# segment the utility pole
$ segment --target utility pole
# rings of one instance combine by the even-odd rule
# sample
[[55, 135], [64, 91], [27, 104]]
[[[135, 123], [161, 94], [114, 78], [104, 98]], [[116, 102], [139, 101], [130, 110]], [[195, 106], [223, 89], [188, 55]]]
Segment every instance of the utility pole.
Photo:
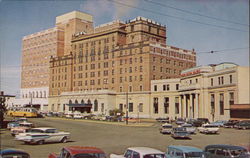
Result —
[[128, 125], [128, 92], [126, 92], [126, 125]]

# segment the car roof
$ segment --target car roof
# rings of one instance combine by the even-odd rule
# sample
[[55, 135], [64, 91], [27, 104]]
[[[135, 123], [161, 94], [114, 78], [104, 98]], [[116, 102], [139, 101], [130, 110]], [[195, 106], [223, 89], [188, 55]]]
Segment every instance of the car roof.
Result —
[[105, 154], [103, 150], [100, 149], [95, 147], [91, 147], [77, 146], [71, 146], [67, 147], [64, 147], [65, 150], [69, 151], [71, 155], [79, 154], [90, 153], [94, 153]]
[[172, 126], [172, 124], [167, 123], [163, 123], [165, 124], [162, 124], [162, 126]]
[[209, 148], [219, 148], [223, 149], [236, 150], [240, 150], [245, 149], [246, 150], [244, 147], [232, 145], [218, 144], [214, 144], [216, 145], [209, 145], [205, 147], [205, 150]]
[[177, 146], [172, 145], [168, 146], [168, 148], [172, 148], [183, 151], [184, 153], [193, 152], [203, 152], [203, 150], [202, 149], [190, 146]]
[[131, 147], [127, 149], [135, 151], [143, 155], [152, 154], [163, 154], [165, 153], [159, 150], [147, 147]]
[[45, 131], [45, 130], [50, 129], [55, 129], [57, 128], [45, 127], [41, 127], [37, 128], [31, 128], [33, 129], [37, 129]]
[[25, 154], [30, 155], [28, 153], [22, 150], [18, 149], [3, 149], [5, 150], [0, 150], [0, 154], [2, 155], [15, 154]]

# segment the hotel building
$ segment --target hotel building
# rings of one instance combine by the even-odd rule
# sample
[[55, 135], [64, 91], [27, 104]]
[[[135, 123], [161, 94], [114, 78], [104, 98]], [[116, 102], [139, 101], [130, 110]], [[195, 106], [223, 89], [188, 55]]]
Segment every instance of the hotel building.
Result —
[[[62, 112], [68, 109], [81, 109], [81, 111], [92, 112], [97, 114], [106, 113], [110, 110], [119, 107], [125, 109], [126, 103], [116, 103], [117, 98], [125, 98], [126, 93], [135, 94], [130, 96], [130, 100], [133, 95], [137, 100], [132, 104], [127, 105], [130, 107], [134, 106], [141, 96], [150, 94], [151, 86], [151, 80], [167, 79], [180, 77], [182, 70], [196, 66], [196, 54], [193, 49], [192, 51], [166, 45], [166, 26], [160, 24], [152, 20], [141, 17], [139, 17], [127, 22], [115, 21], [93, 28], [93, 32], [87, 32], [83, 31], [73, 35], [71, 43], [71, 52], [65, 56], [52, 57], [50, 60], [50, 80], [49, 103], [49, 110]], [[147, 113], [144, 117], [150, 117]]]
[[31, 104], [36, 107], [41, 109], [43, 112], [48, 110], [49, 80], [49, 65], [50, 57], [62, 56], [65, 54], [69, 54], [69, 49], [71, 46], [72, 33], [73, 34], [80, 31], [79, 30], [87, 32], [91, 31], [92, 25], [92, 16], [81, 12], [74, 11], [60, 16], [56, 17], [56, 27], [45, 30], [29, 35], [23, 37], [22, 42], [22, 61], [21, 84], [21, 99], [15, 102], [24, 105]]

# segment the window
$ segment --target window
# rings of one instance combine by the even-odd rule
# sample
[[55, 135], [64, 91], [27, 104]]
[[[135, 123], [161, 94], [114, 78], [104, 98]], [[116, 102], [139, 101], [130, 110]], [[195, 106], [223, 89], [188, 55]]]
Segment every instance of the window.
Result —
[[179, 90], [179, 84], [176, 84], [176, 90]]
[[94, 111], [98, 111], [98, 101], [96, 99], [94, 102]]
[[123, 104], [119, 104], [119, 110], [122, 111], [123, 111]]
[[224, 77], [221, 77], [221, 83], [223, 86], [224, 82]]
[[140, 158], [140, 154], [139, 153], [134, 151], [133, 154], [133, 158]]
[[211, 108], [211, 114], [214, 115], [215, 111], [215, 98], [214, 94], [211, 94], [210, 104]]
[[230, 85], [232, 82], [232, 75], [229, 76], [230, 80]]
[[170, 89], [169, 83], [167, 86], [167, 91], [171, 90]]
[[167, 90], [166, 89], [166, 85], [163, 85], [163, 91]]
[[157, 91], [157, 85], [154, 85], [154, 91]]
[[143, 91], [143, 87], [144, 86], [140, 85], [140, 91]]
[[139, 103], [138, 108], [139, 112], [143, 112], [143, 103]]
[[164, 100], [164, 113], [167, 114], [169, 113], [169, 97], [165, 97]]
[[175, 97], [175, 114], [179, 114], [179, 97]]
[[129, 112], [133, 112], [133, 103], [129, 103]]
[[211, 86], [213, 86], [213, 78], [211, 78]]
[[153, 100], [153, 106], [155, 115], [156, 114], [158, 113], [158, 98], [156, 96]]
[[230, 92], [229, 95], [229, 105], [233, 105], [234, 103], [234, 92]]
[[220, 95], [220, 115], [224, 115], [224, 95], [222, 92]]

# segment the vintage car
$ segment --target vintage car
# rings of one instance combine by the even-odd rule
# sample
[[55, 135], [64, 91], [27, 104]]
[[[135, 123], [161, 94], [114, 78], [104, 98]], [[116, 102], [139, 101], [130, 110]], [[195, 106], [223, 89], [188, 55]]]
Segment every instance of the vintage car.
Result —
[[249, 158], [250, 156], [249, 152], [246, 148], [238, 146], [230, 145], [226, 145], [219, 144], [215, 145], [210, 145], [206, 146], [204, 150], [206, 158]]
[[204, 158], [204, 154], [203, 150], [195, 147], [187, 146], [174, 146], [170, 145], [172, 146], [168, 146], [166, 154], [166, 158], [178, 158], [176, 157], [181, 158]]
[[248, 129], [250, 129], [250, 120], [245, 120], [241, 121], [239, 123], [235, 124], [235, 126], [234, 127], [238, 129], [245, 129], [243, 130]]
[[66, 143], [67, 141], [70, 137], [70, 133], [67, 132], [57, 131], [57, 129], [48, 127], [45, 127], [41, 128], [33, 128], [29, 131], [25, 133], [21, 133], [17, 135], [16, 136], [15, 138], [16, 140], [25, 142], [27, 144], [40, 144], [52, 142], [59, 142]]
[[156, 122], [157, 121], [161, 123], [170, 123], [170, 121], [169, 117], [164, 118], [158, 117], [160, 118], [156, 118]]
[[13, 120], [9, 123], [7, 125], [7, 129], [9, 129], [10, 131], [11, 128], [19, 126], [19, 123], [22, 122], [27, 122], [27, 118], [18, 118], [14, 120]]
[[182, 127], [176, 127], [178, 128], [173, 128], [173, 130], [171, 132], [171, 136], [175, 139], [181, 138], [182, 139], [191, 139], [190, 135], [191, 134], [187, 132], [186, 128]]
[[207, 124], [203, 124], [202, 126], [197, 128], [197, 129], [200, 133], [209, 134], [218, 134], [219, 130], [219, 127], [217, 125]]
[[183, 124], [180, 126], [186, 128], [186, 131], [191, 134], [195, 134], [196, 132], [196, 127], [194, 127], [190, 124], [184, 123], [186, 124]]
[[224, 124], [224, 128], [234, 128], [234, 127], [238, 122], [239, 124], [239, 120], [229, 120], [228, 122]]
[[11, 128], [11, 135], [14, 136], [20, 133], [24, 133], [29, 129], [33, 127], [34, 127], [33, 123], [27, 122], [21, 122], [20, 124], [19, 122], [19, 126]]
[[3, 149], [5, 150], [0, 150], [0, 158], [30, 158], [30, 157], [29, 153], [26, 152], [22, 150], [16, 149]]
[[165, 158], [165, 153], [160, 151], [159, 150], [147, 147], [131, 147], [129, 148], [125, 151], [124, 155], [120, 155], [112, 154], [111, 153], [110, 158]]
[[49, 154], [48, 158], [106, 158], [106, 154], [101, 149], [94, 147], [90, 147], [74, 146], [68, 146], [70, 147], [65, 147], [61, 150], [60, 154], [57, 154], [53, 153]]
[[173, 128], [172, 124], [165, 123], [164, 125], [163, 123], [160, 129], [160, 133], [165, 134], [171, 134], [172, 128]]
[[182, 118], [176, 118], [178, 119], [174, 122], [178, 125], [180, 125], [185, 123], [185, 120]]
[[219, 127], [223, 127], [225, 123], [229, 122], [225, 120], [218, 120], [209, 124], [217, 125]]

